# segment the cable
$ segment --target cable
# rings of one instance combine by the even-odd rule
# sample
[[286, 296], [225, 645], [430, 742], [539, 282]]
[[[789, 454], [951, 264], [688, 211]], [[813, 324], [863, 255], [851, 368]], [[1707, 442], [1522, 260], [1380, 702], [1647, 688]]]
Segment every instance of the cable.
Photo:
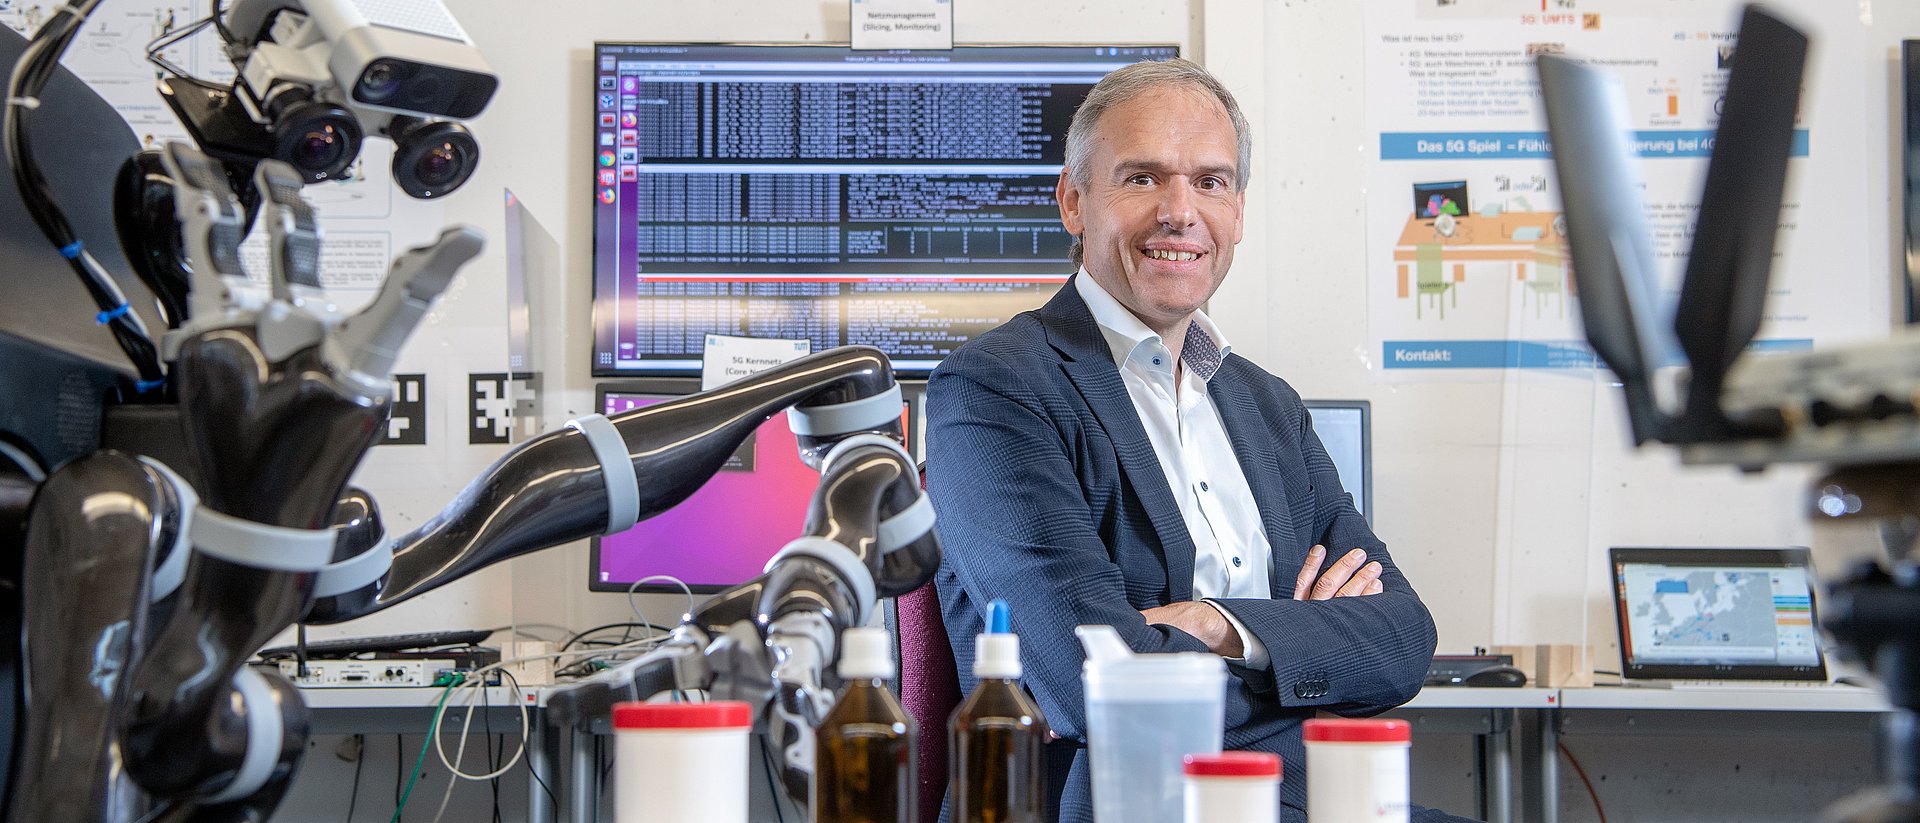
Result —
[[148, 61], [177, 78], [204, 84], [206, 82], [194, 77], [191, 72], [174, 64], [162, 54], [164, 50], [203, 31], [210, 25], [216, 22], [211, 16], [189, 22], [186, 26], [162, 34], [150, 41], [145, 48]]
[[346, 816], [346, 823], [351, 823], [356, 806], [362, 771], [365, 764], [365, 735], [353, 735], [355, 739], [359, 741], [359, 751], [355, 761], [356, 765], [350, 797], [350, 804]]
[[59, 8], [33, 37], [15, 65], [5, 96], [6, 111], [0, 132], [21, 199], [37, 226], [67, 261], [99, 311], [95, 321], [107, 327], [140, 376], [136, 389], [141, 392], [164, 385], [164, 375], [157, 350], [140, 316], [132, 311], [118, 284], [85, 247], [57, 203], [33, 153], [27, 121], [67, 47], [101, 0], [81, 0]]
[[528, 772], [540, 786], [549, 799], [551, 808], [557, 817], [559, 807], [557, 797], [549, 785], [548, 786], [538, 772], [530, 767]]
[[402, 734], [396, 734], [396, 769], [394, 787], [393, 804], [398, 806], [400, 802], [400, 795], [402, 784], [402, 769], [404, 765], [404, 743]]
[[[447, 701], [459, 683], [450, 683], [443, 692], [436, 710], [433, 724], [427, 732], [427, 738], [423, 743], [412, 772], [407, 781], [406, 788], [396, 805], [394, 813], [390, 823], [399, 823], [404, 807], [409, 799], [415, 783], [421, 772], [428, 749], [436, 738], [436, 732]], [[450, 777], [449, 784], [453, 783]]]
[[145, 815], [138, 819], [135, 823], [151, 823], [172, 812], [177, 804], [177, 800], [169, 799], [159, 804]]
[[773, 756], [770, 750], [766, 735], [754, 735], [758, 740], [763, 768], [766, 773], [772, 802], [776, 815], [776, 823], [785, 823], [782, 808], [782, 800], [785, 790], [784, 785], [775, 771], [773, 765]]
[[[452, 761], [448, 760], [444, 747], [444, 737], [429, 739], [442, 763], [454, 777], [467, 780], [492, 780], [509, 772], [525, 754], [530, 724], [525, 691], [507, 666], [523, 662], [545, 659], [550, 655], [536, 655], [508, 659], [468, 672], [462, 680], [449, 685], [448, 694], [459, 688], [472, 688], [463, 707], [467, 709], [460, 733], [460, 741]], [[479, 699], [486, 696], [485, 676], [497, 670], [511, 684], [512, 694], [520, 715], [520, 742], [509, 760], [486, 774], [476, 775], [463, 772], [458, 767], [467, 742], [471, 721]], [[616, 652], [644, 651], [659, 645], [662, 640], [649, 638], [613, 648]], [[556, 653], [553, 658], [598, 655], [605, 653], [597, 648], [577, 651]], [[441, 703], [433, 718], [433, 728], [438, 729], [446, 710], [447, 696], [443, 695]], [[550, 787], [540, 780], [543, 788], [553, 797]]]
[[555, 656], [565, 655], [574, 644], [591, 635], [604, 631], [617, 628], [645, 627], [652, 631], [658, 631], [663, 634], [671, 630], [643, 621], [637, 622], [622, 622], [599, 625], [575, 634], [562, 644]]
[[1600, 823], [1606, 823], [1606, 817], [1600, 801], [1594, 787], [1579, 762], [1563, 743], [1557, 743], [1558, 752], [1564, 756], [1574, 768], [1585, 787], [1594, 805]]
[[692, 614], [697, 604], [687, 584], [676, 576], [665, 574], [657, 574], [641, 578], [630, 585], [627, 591], [627, 600], [631, 609], [637, 620], [643, 623], [647, 623], [647, 618], [640, 610], [634, 597], [639, 586], [654, 581], [669, 581], [679, 587], [687, 598], [688, 606], [684, 614]]

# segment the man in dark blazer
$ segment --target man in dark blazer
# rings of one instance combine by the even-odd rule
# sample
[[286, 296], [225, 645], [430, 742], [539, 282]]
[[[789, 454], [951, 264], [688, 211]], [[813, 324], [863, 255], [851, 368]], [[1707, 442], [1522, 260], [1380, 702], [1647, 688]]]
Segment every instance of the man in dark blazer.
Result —
[[[1229, 660], [1224, 748], [1276, 752], [1285, 760], [1282, 819], [1304, 820], [1306, 785], [1301, 723], [1317, 714], [1369, 715], [1400, 705], [1418, 692], [1437, 640], [1430, 615], [1346, 494], [1297, 394], [1287, 383], [1234, 354], [1200, 308], [1224, 279], [1242, 232], [1250, 137], [1232, 95], [1195, 63], [1174, 61], [1123, 67], [1097, 85], [1073, 120], [1057, 196], [1081, 271], [1046, 304], [964, 345], [935, 371], [928, 386], [927, 478], [947, 555], [935, 579], [964, 691], [971, 690], [974, 639], [991, 598], [1009, 601], [1029, 688], [1059, 739], [1049, 745], [1050, 775], [1060, 821], [1092, 818], [1078, 624], [1110, 624], [1135, 652], [1213, 652]], [[1415, 819], [1446, 819], [1419, 809]]]

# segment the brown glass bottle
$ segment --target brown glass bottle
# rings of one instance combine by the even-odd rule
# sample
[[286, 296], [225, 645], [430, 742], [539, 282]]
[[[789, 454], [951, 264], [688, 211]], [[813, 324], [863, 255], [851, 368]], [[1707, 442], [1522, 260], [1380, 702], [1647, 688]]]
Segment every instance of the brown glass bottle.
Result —
[[949, 722], [949, 792], [954, 822], [961, 823], [1045, 823], [1045, 799], [1047, 795], [1045, 757], [1047, 727], [1038, 707], [1017, 682], [1022, 673], [1017, 636], [1011, 633], [1011, 614], [1006, 602], [995, 599], [988, 604], [987, 632], [977, 635], [973, 674], [980, 680], [970, 695], [957, 707]]
[[1013, 679], [985, 678], [955, 711], [949, 729], [953, 821], [961, 823], [1044, 823], [1046, 788], [1045, 751], [1047, 728], [1037, 706]]
[[[850, 681], [817, 730], [813, 807], [815, 823], [913, 823], [917, 813], [913, 721], [890, 690], [886, 680], [892, 676], [891, 640], [882, 629], [851, 629], [843, 634], [844, 650], [840, 673]], [[878, 649], [861, 648], [873, 644], [855, 633], [878, 632]], [[885, 654], [883, 670], [875, 655]]]

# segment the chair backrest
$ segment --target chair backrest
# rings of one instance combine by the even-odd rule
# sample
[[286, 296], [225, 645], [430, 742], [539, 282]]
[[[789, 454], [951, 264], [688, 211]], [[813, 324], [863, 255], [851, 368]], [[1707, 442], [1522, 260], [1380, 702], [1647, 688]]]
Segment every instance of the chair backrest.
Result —
[[1424, 243], [1415, 245], [1417, 282], [1422, 286], [1430, 287], [1443, 285], [1442, 265], [1443, 261], [1443, 245], [1438, 243]]
[[903, 706], [918, 724], [918, 801], [920, 823], [937, 823], [948, 782], [949, 770], [948, 722], [961, 699], [955, 662], [941, 615], [940, 604], [934, 582], [929, 583], [896, 598], [895, 610], [900, 651], [900, 695]]

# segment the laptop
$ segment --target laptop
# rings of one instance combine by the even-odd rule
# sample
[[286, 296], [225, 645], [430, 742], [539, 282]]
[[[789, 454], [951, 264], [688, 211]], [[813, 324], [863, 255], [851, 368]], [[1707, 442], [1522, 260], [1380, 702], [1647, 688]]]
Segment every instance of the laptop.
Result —
[[1624, 682], [1633, 685], [1662, 685], [1684, 687], [1769, 687], [1825, 685], [1828, 678], [1817, 625], [1812, 569], [1804, 547], [1764, 548], [1615, 547], [1608, 550]]

